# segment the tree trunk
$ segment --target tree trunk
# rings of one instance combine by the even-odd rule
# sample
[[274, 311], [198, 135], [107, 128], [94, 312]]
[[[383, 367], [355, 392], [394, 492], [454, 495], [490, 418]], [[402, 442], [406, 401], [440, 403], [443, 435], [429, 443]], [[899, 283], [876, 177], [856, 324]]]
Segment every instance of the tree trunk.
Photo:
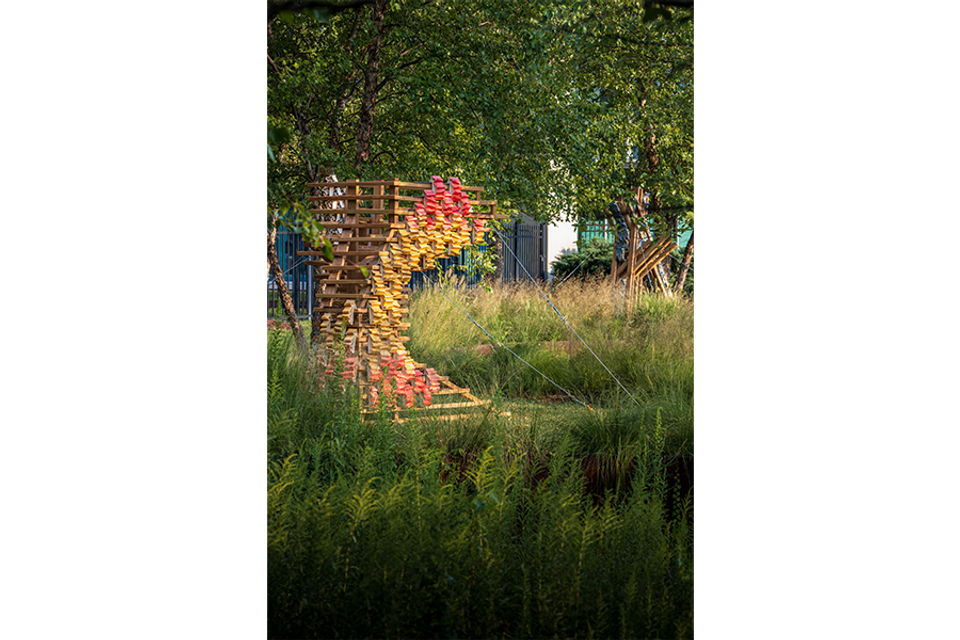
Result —
[[363, 89], [361, 100], [354, 166], [358, 168], [369, 160], [371, 155], [371, 139], [372, 139], [380, 57], [384, 32], [384, 20], [386, 4], [386, 0], [376, 0], [373, 6], [371, 18], [374, 28], [374, 33], [368, 48], [368, 63], [364, 74]]
[[270, 221], [270, 225], [267, 229], [267, 278], [266, 282], [270, 282], [270, 248], [273, 247], [277, 239], [277, 214], [275, 213]]
[[690, 238], [684, 250], [679, 271], [674, 289], [677, 294], [682, 294], [684, 285], [693, 255], [694, 249], [694, 232], [691, 232]]
[[276, 247], [277, 221], [278, 215], [271, 211], [268, 232], [268, 245], [267, 249], [269, 266], [275, 282], [282, 306], [294, 335], [298, 348], [302, 354], [307, 354], [309, 351], [292, 299], [288, 290]]

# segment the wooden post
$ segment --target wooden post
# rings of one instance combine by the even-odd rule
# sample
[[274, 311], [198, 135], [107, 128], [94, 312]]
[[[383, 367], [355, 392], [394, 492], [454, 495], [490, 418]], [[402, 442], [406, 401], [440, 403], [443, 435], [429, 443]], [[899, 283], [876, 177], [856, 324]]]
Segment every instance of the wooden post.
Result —
[[632, 217], [628, 215], [625, 217], [629, 230], [628, 239], [628, 249], [626, 258], [627, 264], [627, 291], [629, 296], [635, 296], [640, 285], [635, 275], [637, 260], [636, 250], [638, 241], [638, 231], [637, 226]]
[[614, 244], [614, 248], [612, 258], [610, 275], [611, 281], [611, 286], [616, 288], [617, 282], [617, 266], [616, 251], [616, 247]]

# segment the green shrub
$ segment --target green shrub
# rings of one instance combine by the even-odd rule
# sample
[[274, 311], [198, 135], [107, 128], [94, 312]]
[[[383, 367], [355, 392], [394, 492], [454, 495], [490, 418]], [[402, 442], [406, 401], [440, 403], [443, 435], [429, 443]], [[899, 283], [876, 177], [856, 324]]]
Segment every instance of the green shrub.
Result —
[[614, 245], [612, 240], [600, 238], [595, 238], [584, 247], [575, 252], [566, 254], [561, 256], [550, 265], [555, 278], [561, 281], [569, 276], [582, 279], [601, 278], [610, 274]]

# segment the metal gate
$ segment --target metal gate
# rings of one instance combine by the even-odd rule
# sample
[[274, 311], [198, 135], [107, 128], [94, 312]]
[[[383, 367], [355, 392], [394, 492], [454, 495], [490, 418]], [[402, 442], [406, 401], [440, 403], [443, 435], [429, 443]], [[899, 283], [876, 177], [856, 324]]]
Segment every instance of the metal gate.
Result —
[[527, 215], [523, 215], [522, 219], [515, 222], [502, 233], [502, 241], [504, 246], [501, 253], [502, 264], [500, 277], [505, 281], [522, 280], [528, 279], [527, 273], [537, 280], [545, 280], [548, 274], [547, 259], [547, 225], [535, 221]]

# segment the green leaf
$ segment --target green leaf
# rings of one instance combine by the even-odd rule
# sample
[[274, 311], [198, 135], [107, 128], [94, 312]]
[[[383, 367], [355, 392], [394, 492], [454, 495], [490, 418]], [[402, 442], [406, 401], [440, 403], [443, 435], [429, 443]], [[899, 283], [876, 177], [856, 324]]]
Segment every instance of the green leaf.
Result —
[[268, 142], [272, 144], [282, 144], [290, 141], [292, 137], [290, 130], [283, 126], [272, 124], [268, 122]]
[[369, 272], [367, 268], [363, 266], [359, 266], [360, 270], [363, 274], [365, 278], [369, 277]]
[[331, 243], [329, 239], [323, 237], [323, 245], [322, 249], [324, 257], [331, 262], [333, 261], [333, 248]]

